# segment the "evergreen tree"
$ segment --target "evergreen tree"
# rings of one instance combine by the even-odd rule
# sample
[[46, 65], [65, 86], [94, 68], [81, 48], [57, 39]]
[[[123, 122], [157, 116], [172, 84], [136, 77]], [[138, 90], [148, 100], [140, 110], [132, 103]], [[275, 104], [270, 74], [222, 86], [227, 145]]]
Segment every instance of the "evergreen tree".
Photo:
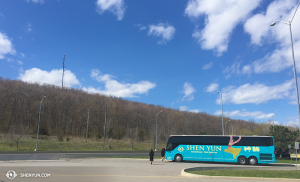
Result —
[[274, 125], [276, 126], [270, 126], [270, 129], [269, 136], [273, 136], [275, 141], [275, 148], [279, 150], [281, 149], [282, 152], [288, 152], [288, 145], [290, 145], [293, 147], [297, 137], [299, 136], [299, 132], [297, 131], [292, 131], [287, 128], [288, 127], [282, 126]]

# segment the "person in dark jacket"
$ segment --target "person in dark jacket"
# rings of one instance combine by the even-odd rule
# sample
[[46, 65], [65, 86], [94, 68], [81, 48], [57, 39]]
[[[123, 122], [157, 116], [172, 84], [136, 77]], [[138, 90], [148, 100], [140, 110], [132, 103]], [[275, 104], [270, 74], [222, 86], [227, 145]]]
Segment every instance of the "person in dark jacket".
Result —
[[162, 148], [161, 152], [162, 160], [162, 162], [165, 157], [165, 148]]
[[153, 149], [151, 149], [150, 153], [149, 153], [151, 165], [152, 165], [154, 153]]

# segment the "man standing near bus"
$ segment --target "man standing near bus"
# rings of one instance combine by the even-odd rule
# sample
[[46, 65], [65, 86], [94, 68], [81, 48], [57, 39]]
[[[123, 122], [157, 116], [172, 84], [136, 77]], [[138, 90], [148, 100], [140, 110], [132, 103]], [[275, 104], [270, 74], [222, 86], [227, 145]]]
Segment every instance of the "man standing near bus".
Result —
[[162, 162], [165, 157], [165, 148], [162, 148], [161, 152], [162, 160]]

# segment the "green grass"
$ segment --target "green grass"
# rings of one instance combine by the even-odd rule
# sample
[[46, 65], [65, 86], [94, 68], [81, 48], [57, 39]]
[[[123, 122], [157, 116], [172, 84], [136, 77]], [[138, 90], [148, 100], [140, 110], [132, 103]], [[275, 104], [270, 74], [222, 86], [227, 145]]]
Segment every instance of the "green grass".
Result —
[[[103, 150], [103, 144], [102, 140], [98, 141], [90, 139], [86, 141], [84, 138], [76, 137], [70, 137], [70, 140], [67, 142], [65, 138], [63, 141], [58, 141], [56, 137], [50, 137], [47, 139], [39, 139], [38, 146], [38, 151], [146, 151], [150, 151], [150, 149], [154, 149], [154, 143], [150, 141], [140, 142], [133, 142], [133, 150], [129, 140], [125, 139], [117, 141], [117, 140], [108, 139], [105, 143], [105, 149]], [[36, 139], [29, 137], [25, 137], [20, 139], [18, 149], [16, 144], [13, 140], [9, 139], [3, 139], [5, 138], [0, 139], [0, 151], [4, 152], [5, 151], [33, 151], [36, 147]], [[158, 148], [159, 152], [167, 144], [163, 143], [158, 143]]]
[[244, 177], [251, 177], [270, 178], [287, 178], [300, 179], [300, 171], [292, 171], [264, 170], [204, 170], [200, 171], [189, 171], [189, 173], [200, 175], [217, 176], [225, 176]]
[[[292, 160], [289, 158], [283, 158], [279, 159], [281, 158], [276, 158], [278, 164], [279, 163], [283, 163], [292, 164], [296, 164], [296, 159], [292, 159]], [[297, 159], [297, 164], [299, 164], [300, 163], [300, 159]]]

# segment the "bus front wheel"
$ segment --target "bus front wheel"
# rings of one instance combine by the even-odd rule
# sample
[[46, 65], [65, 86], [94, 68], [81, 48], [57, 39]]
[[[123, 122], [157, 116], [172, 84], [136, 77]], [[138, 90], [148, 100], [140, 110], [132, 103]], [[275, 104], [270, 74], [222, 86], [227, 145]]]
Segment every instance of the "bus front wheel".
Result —
[[252, 165], [256, 165], [257, 164], [257, 160], [256, 157], [250, 157], [249, 160], [249, 164]]
[[238, 159], [238, 163], [241, 165], [246, 165], [247, 163], [247, 158], [243, 156], [240, 156]]
[[178, 162], [182, 162], [182, 160], [183, 160], [181, 155], [179, 154], [178, 153], [175, 157], [175, 161]]

